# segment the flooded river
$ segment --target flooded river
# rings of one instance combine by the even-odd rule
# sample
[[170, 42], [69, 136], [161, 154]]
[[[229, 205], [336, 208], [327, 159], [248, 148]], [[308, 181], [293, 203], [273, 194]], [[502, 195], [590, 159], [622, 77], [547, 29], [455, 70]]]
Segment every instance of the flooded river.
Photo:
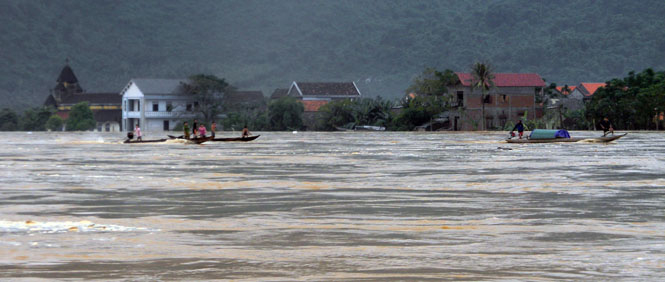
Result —
[[[211, 279], [256, 280], [494, 280], [661, 280], [665, 275], [665, 133], [632, 133], [614, 143], [508, 144], [500, 142], [508, 133], [396, 133], [386, 132], [290, 133], [264, 132], [254, 142], [192, 145], [175, 142], [155, 144], [119, 144], [123, 134], [2, 132], [0, 150], [0, 280], [11, 278], [43, 279], [156, 280], [207, 280]], [[598, 132], [572, 132], [572, 136], [597, 136]]]

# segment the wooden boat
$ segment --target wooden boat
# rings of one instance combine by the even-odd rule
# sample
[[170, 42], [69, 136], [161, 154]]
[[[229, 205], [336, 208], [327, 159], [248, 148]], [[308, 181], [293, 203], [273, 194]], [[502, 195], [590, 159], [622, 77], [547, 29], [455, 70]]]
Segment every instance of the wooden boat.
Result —
[[164, 142], [168, 139], [163, 139], [145, 140], [138, 140], [126, 139], [123, 143], [127, 144], [144, 143], [157, 143]]
[[213, 140], [213, 137], [211, 136], [207, 136], [209, 137], [200, 137], [188, 139], [188, 141], [198, 144], [200, 144], [209, 141]]
[[261, 135], [256, 135], [254, 136], [243, 137], [227, 138], [216, 138], [212, 139], [212, 141], [219, 142], [228, 142], [237, 141], [244, 142], [251, 141], [256, 139]]
[[[258, 138], [261, 135], [254, 135], [256, 136], [242, 137], [221, 138], [217, 138], [207, 137], [205, 138], [210, 138], [212, 139], [208, 140], [201, 142], [201, 143], [209, 141], [222, 142], [232, 142], [236, 141], [243, 142], [252, 141]], [[183, 135], [178, 136], [168, 135], [167, 136], [171, 139], [183, 139]], [[195, 139], [188, 139], [193, 141], [198, 139], [199, 138]]]
[[589, 137], [563, 138], [536, 139], [506, 139], [505, 141], [508, 143], [549, 143], [572, 142], [581, 142], [579, 141], [592, 142], [607, 143], [618, 139], [627, 135], [627, 132], [626, 134], [601, 137], [595, 137], [597, 138]]

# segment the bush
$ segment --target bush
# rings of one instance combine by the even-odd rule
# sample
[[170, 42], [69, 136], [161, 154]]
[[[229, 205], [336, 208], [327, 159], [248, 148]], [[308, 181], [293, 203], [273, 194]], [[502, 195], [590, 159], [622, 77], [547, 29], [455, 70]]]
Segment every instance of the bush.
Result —
[[82, 131], [91, 130], [95, 128], [96, 122], [94, 118], [93, 113], [90, 109], [87, 102], [80, 102], [72, 107], [67, 120], [67, 131]]
[[52, 115], [47, 121], [45, 125], [45, 128], [52, 131], [58, 131], [62, 130], [63, 120], [60, 116], [56, 115]]

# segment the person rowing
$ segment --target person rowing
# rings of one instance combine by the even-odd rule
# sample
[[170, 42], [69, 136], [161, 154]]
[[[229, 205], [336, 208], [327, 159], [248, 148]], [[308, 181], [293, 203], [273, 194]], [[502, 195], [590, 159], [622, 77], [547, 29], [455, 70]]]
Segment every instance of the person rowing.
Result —
[[250, 133], [247, 126], [246, 124], [242, 130], [242, 134], [241, 137], [244, 138], [251, 136], [250, 135]]
[[599, 125], [603, 131], [603, 137], [604, 137], [609, 133], [611, 133], [613, 135], [614, 135], [614, 131], [612, 123], [611, 123], [607, 117], [604, 117], [602, 121], [599, 124]]
[[522, 139], [524, 130], [524, 126], [521, 120], [518, 120], [514, 127], [510, 132], [511, 137], [514, 137], [514, 131], [517, 130], [519, 135], [519, 139]]

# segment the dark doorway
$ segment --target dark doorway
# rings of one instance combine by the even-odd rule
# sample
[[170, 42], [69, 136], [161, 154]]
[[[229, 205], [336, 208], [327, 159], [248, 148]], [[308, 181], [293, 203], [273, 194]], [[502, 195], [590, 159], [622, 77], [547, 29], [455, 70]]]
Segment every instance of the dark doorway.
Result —
[[163, 130], [165, 131], [169, 131], [170, 129], [169, 125], [169, 121], [168, 120], [164, 120], [163, 123]]

